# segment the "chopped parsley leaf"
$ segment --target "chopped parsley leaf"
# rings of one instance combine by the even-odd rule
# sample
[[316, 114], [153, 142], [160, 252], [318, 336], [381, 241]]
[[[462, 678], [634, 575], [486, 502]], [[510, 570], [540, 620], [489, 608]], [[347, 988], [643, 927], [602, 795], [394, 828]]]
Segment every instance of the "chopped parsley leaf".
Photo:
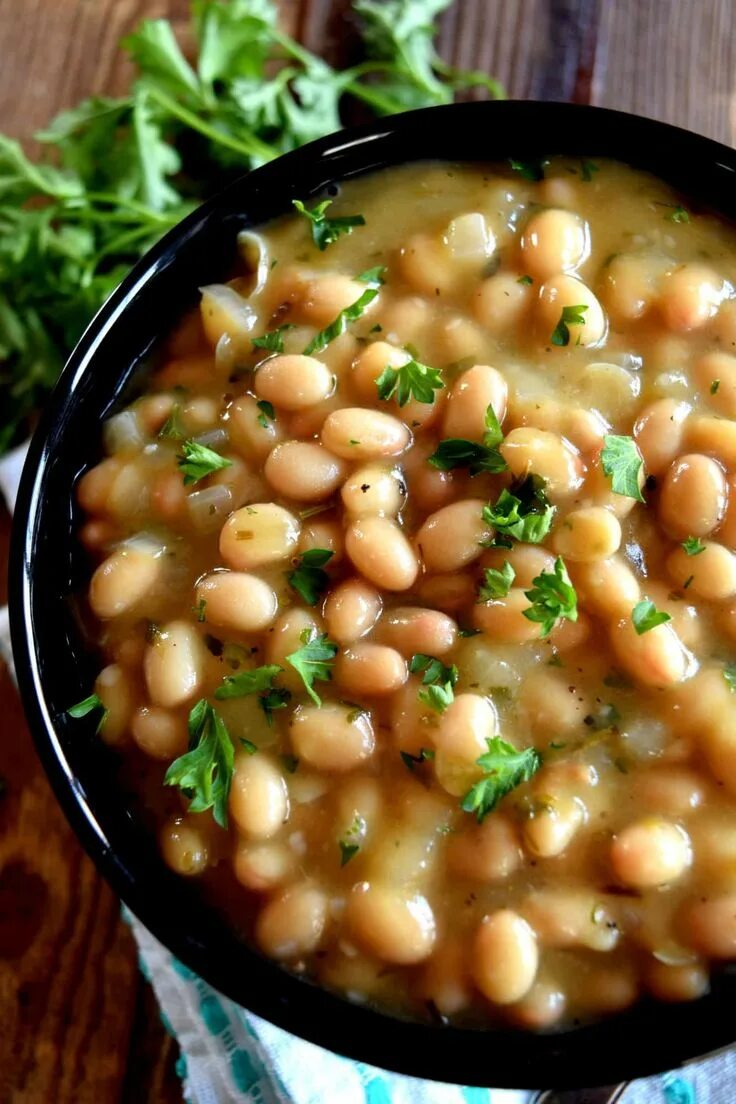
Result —
[[379, 399], [386, 401], [395, 398], [400, 408], [413, 399], [426, 405], [434, 402], [434, 392], [445, 387], [440, 370], [427, 366], [412, 358], [407, 363], [397, 367], [386, 366], [375, 381]]
[[310, 606], [315, 606], [329, 584], [329, 576], [322, 568], [334, 557], [334, 552], [324, 549], [314, 548], [306, 551], [301, 555], [298, 566], [286, 575], [290, 585], [303, 599]]
[[569, 326], [574, 325], [582, 325], [586, 322], [584, 316], [588, 309], [588, 305], [583, 304], [563, 306], [560, 318], [550, 338], [551, 344], [560, 347], [568, 346], [570, 341], [570, 335]]
[[183, 442], [181, 454], [177, 456], [177, 463], [183, 474], [184, 485], [190, 485], [197, 482], [216, 471], [232, 466], [232, 461], [220, 455], [211, 449], [193, 440]]
[[680, 544], [688, 556], [694, 556], [698, 555], [704, 551], [706, 547], [700, 539], [696, 537], [689, 537]]
[[633, 438], [625, 435], [605, 435], [604, 440], [604, 447], [601, 453], [601, 464], [605, 475], [610, 478], [612, 491], [617, 494], [633, 498], [641, 502], [645, 502], [639, 483], [640, 477], [643, 467], [643, 458]]
[[189, 799], [189, 812], [202, 812], [212, 809], [215, 822], [225, 829], [228, 823], [227, 808], [234, 767], [234, 748], [224, 721], [208, 702], [202, 698], [192, 709], [189, 716], [189, 750], [170, 764], [164, 778], [164, 784], [179, 787]]
[[474, 813], [480, 823], [495, 809], [502, 798], [522, 783], [530, 780], [543, 763], [541, 757], [535, 748], [530, 747], [520, 750], [499, 737], [486, 740], [488, 751], [476, 761], [483, 770], [485, 776], [471, 788], [461, 801], [461, 808], [467, 812]]
[[375, 268], [357, 278], [367, 284], [367, 288], [352, 304], [340, 311], [336, 318], [324, 329], [318, 332], [303, 350], [305, 356], [324, 350], [334, 340], [346, 332], [348, 325], [360, 318], [379, 293], [380, 287], [383, 282], [382, 274], [383, 268]]
[[272, 352], [282, 354], [284, 351], [284, 333], [289, 330], [295, 328], [294, 323], [284, 323], [273, 330], [268, 332], [261, 336], [252, 340], [252, 345], [253, 349], [263, 349]]
[[275, 677], [283, 671], [279, 665], [271, 664], [237, 672], [236, 674], [224, 676], [221, 684], [214, 693], [214, 697], [218, 700], [224, 700], [243, 697], [271, 689]]
[[632, 608], [632, 623], [637, 634], [641, 635], [664, 623], [671, 621], [671, 617], [667, 612], [657, 610], [655, 604], [649, 599], [643, 598]]
[[406, 751], [400, 751], [400, 756], [407, 769], [413, 773], [416, 767], [424, 762], [434, 760], [435, 756], [434, 749], [422, 747], [417, 755], [413, 755]]
[[736, 664], [728, 664], [723, 671], [723, 676], [729, 688], [732, 692], [736, 692]]
[[89, 696], [70, 708], [66, 711], [69, 716], [75, 719], [81, 718], [96, 710], [101, 710], [101, 715], [96, 730], [97, 734], [101, 731], [109, 714], [109, 710], [105, 706], [103, 702], [97, 694], [94, 693]]
[[435, 712], [443, 713], [454, 700], [454, 688], [458, 679], [458, 671], [455, 665], [448, 667], [435, 657], [417, 652], [412, 658], [409, 667], [410, 672], [414, 674], [423, 674], [422, 687], [418, 693], [418, 699]]
[[483, 506], [482, 519], [493, 526], [502, 539], [496, 538], [491, 545], [511, 547], [508, 538], [527, 543], [541, 543], [549, 532], [555, 511], [555, 507], [548, 503], [544, 490], [544, 482], [538, 477], [530, 474], [526, 479], [515, 487], [516, 494], [507, 489], [502, 490], [495, 504]]
[[577, 596], [562, 558], [558, 556], [552, 572], [542, 572], [534, 578], [532, 588], [524, 593], [531, 603], [529, 608], [522, 611], [524, 616], [529, 620], [542, 625], [542, 636], [547, 636], [561, 619], [567, 619], [574, 622], [578, 620]]
[[330, 681], [332, 677], [332, 666], [339, 647], [327, 637], [327, 633], [316, 634], [312, 628], [307, 628], [300, 634], [301, 647], [295, 652], [287, 656], [286, 660], [299, 675], [309, 696], [318, 707], [322, 706], [322, 701], [314, 689], [314, 681]]
[[524, 179], [534, 182], [538, 182], [544, 179], [545, 175], [545, 167], [548, 162], [546, 159], [533, 159], [527, 160], [509, 159], [510, 167]]
[[498, 448], [503, 439], [503, 432], [492, 405], [486, 408], [485, 421], [486, 429], [481, 443], [458, 438], [445, 439], [440, 442], [434, 454], [428, 458], [428, 463], [442, 471], [447, 471], [468, 466], [471, 476], [484, 472], [498, 473], [507, 469], [507, 465]]
[[485, 602], [507, 596], [515, 578], [515, 571], [509, 562], [505, 561], [501, 569], [485, 568], [484, 573], [484, 581], [479, 588], [478, 601]]
[[260, 412], [257, 418], [258, 423], [264, 428], [268, 428], [269, 421], [275, 421], [276, 417], [275, 411], [273, 405], [269, 402], [265, 400], [260, 400], [256, 404]]
[[365, 218], [361, 215], [351, 215], [332, 218], [326, 216], [325, 212], [332, 203], [331, 198], [323, 201], [310, 210], [299, 200], [292, 200], [293, 205], [299, 213], [308, 219], [311, 225], [311, 233], [313, 241], [320, 251], [324, 251], [341, 236], [351, 234], [354, 228], [365, 225]]

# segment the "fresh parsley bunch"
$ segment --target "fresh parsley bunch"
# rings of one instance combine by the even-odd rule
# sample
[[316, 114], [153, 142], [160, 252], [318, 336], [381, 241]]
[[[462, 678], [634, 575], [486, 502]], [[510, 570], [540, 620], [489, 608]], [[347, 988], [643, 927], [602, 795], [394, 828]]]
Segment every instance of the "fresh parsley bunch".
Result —
[[435, 19], [451, 0], [353, 0], [366, 58], [353, 68], [339, 72], [278, 29], [275, 0], [191, 0], [194, 57], [184, 54], [167, 19], [147, 20], [121, 44], [136, 66], [136, 77], [127, 97], [92, 97], [57, 116], [36, 138], [46, 149], [40, 162], [29, 160], [18, 143], [0, 135], [0, 455], [27, 431], [28, 420], [55, 382], [63, 362], [90, 319], [139, 256], [227, 179], [340, 127], [346, 98], [360, 102], [379, 115], [451, 101], [456, 90], [479, 86], [494, 96], [503, 95], [498, 83], [480, 73], [459, 73], [442, 64], [434, 50]]

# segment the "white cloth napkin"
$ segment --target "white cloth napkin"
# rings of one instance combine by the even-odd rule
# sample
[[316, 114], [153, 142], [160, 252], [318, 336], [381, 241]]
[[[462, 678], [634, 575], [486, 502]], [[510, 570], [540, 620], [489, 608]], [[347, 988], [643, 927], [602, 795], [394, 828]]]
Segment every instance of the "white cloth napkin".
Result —
[[[297, 1038], [250, 1013], [216, 991], [176, 959], [127, 909], [123, 912], [138, 945], [140, 968], [155, 990], [164, 1024], [178, 1040], [181, 1052], [179, 1067], [185, 1098], [192, 1104], [409, 1104], [530, 1104], [534, 1094], [520, 1091], [453, 1086], [396, 1075], [365, 1064], [344, 1058]], [[736, 1104], [736, 1051], [730, 1051], [687, 1067], [687, 1071], [633, 1082], [628, 1088], [621, 1104]], [[0, 491], [12, 511], [26, 449], [22, 446], [0, 460]], [[12, 667], [6, 609], [0, 609], [0, 653]]]

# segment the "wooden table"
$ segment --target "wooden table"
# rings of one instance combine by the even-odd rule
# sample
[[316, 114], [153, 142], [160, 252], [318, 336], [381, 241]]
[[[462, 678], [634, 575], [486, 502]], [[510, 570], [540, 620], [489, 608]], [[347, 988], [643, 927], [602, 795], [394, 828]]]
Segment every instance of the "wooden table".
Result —
[[[174, 1068], [176, 1048], [161, 1026], [153, 993], [138, 973], [133, 942], [119, 915], [119, 904], [77, 844], [53, 799], [34, 754], [14, 687], [0, 662], [0, 776], [7, 786], [0, 802], [0, 1104], [165, 1104], [182, 1099]], [[441, 20], [440, 53], [455, 65], [484, 69], [498, 77], [515, 97], [568, 99], [610, 106], [662, 118], [733, 144], [736, 125], [736, 28], [731, 0], [458, 0]], [[0, 0], [0, 130], [23, 138], [47, 121], [52, 113], [88, 94], [118, 92], [130, 78], [130, 68], [115, 45], [143, 16], [167, 16], [184, 29], [188, 7], [186, 0], [9, 0]], [[346, 0], [281, 0], [283, 23], [310, 47], [339, 62]], [[0, 603], [4, 602], [9, 519], [0, 507]]]

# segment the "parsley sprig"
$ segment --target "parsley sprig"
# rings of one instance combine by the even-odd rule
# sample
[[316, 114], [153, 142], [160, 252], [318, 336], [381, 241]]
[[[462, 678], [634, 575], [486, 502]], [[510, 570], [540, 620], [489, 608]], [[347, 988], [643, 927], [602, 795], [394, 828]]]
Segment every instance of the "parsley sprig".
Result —
[[641, 472], [643, 468], [643, 458], [633, 438], [625, 435], [605, 435], [604, 446], [601, 452], [601, 464], [605, 475], [609, 477], [613, 493], [633, 498], [640, 502], [645, 502], [639, 483]]
[[440, 442], [434, 454], [427, 459], [429, 463], [440, 470], [445, 471], [468, 467], [471, 476], [484, 472], [497, 473], [506, 470], [507, 465], [498, 448], [503, 439], [503, 432], [493, 407], [489, 403], [485, 416], [485, 431], [481, 443], [464, 439], [454, 438], [445, 439]]
[[96, 731], [98, 734], [102, 729], [109, 714], [109, 710], [105, 706], [103, 702], [97, 694], [93, 693], [67, 710], [67, 714], [74, 719], [78, 719], [100, 709], [101, 713], [97, 726]]
[[544, 492], [544, 481], [538, 476], [530, 475], [515, 487], [516, 494], [507, 489], [502, 490], [494, 506], [488, 503], [483, 509], [481, 518], [496, 529], [497, 536], [491, 543], [496, 546], [511, 547], [511, 539], [526, 543], [541, 543], [549, 532], [556, 508], [549, 503]]
[[309, 696], [319, 708], [323, 703], [314, 688], [315, 681], [331, 681], [333, 662], [338, 650], [337, 645], [329, 639], [326, 633], [316, 634], [313, 629], [307, 628], [300, 635], [301, 647], [295, 652], [285, 658], [299, 675]]
[[322, 568], [333, 558], [334, 552], [324, 549], [314, 548], [306, 551], [301, 555], [297, 567], [286, 575], [290, 585], [303, 599], [310, 606], [316, 605], [322, 595], [329, 585], [329, 576]]
[[216, 471], [232, 466], [232, 461], [220, 455], [211, 449], [193, 440], [183, 442], [181, 453], [177, 457], [177, 463], [183, 474], [185, 485], [190, 485], [199, 481]]
[[417, 652], [411, 659], [409, 668], [411, 673], [422, 674], [422, 686], [418, 692], [417, 698], [434, 712], [443, 713], [454, 700], [454, 687], [458, 680], [459, 674], [456, 665], [445, 666], [438, 658]]
[[660, 625], [671, 621], [671, 616], [666, 612], [657, 610], [654, 602], [647, 598], [643, 598], [632, 608], [632, 622], [637, 635], [642, 635]]
[[479, 588], [478, 597], [479, 602], [485, 602], [506, 597], [515, 579], [515, 570], [509, 562], [505, 561], [501, 569], [484, 568], [484, 581]]
[[530, 780], [542, 764], [541, 756], [532, 746], [520, 750], [499, 737], [486, 740], [488, 751], [476, 761], [483, 770], [485, 776], [470, 789], [461, 802], [461, 808], [465, 811], [475, 814], [479, 822], [483, 821], [487, 815], [493, 811], [504, 796], [523, 783]]
[[386, 366], [376, 380], [378, 398], [385, 401], [395, 398], [401, 408], [412, 400], [427, 404], [434, 403], [434, 392], [443, 389], [445, 385], [440, 370], [427, 366], [413, 358], [399, 367]]
[[384, 282], [383, 274], [384, 268], [376, 268], [360, 275], [357, 279], [368, 285], [365, 291], [351, 304], [342, 310], [329, 325], [314, 336], [303, 351], [306, 356], [322, 351], [333, 341], [346, 332], [348, 325], [360, 318], [379, 293], [380, 288]]
[[225, 829], [228, 823], [227, 808], [234, 767], [234, 748], [224, 721], [208, 702], [202, 698], [192, 709], [189, 716], [189, 750], [171, 763], [164, 776], [164, 784], [179, 787], [189, 799], [189, 812], [202, 812], [212, 809], [214, 820]]
[[680, 545], [688, 556], [696, 556], [705, 551], [706, 546], [699, 538], [691, 536], [685, 539]]
[[284, 335], [288, 330], [296, 328], [293, 323], [285, 323], [268, 332], [263, 335], [252, 340], [252, 346], [254, 350], [261, 349], [280, 354], [284, 352]]
[[357, 65], [341, 73], [283, 32], [275, 0], [199, 0], [191, 5], [191, 49], [184, 54], [169, 20], [146, 19], [121, 45], [134, 67], [134, 83], [123, 98], [94, 96], [61, 113], [35, 136], [45, 152], [36, 162], [26, 157], [19, 143], [0, 135], [0, 454], [27, 432], [27, 417], [43, 403], [71, 349], [98, 308], [145, 251], [226, 180], [340, 127], [346, 104], [359, 101], [377, 116], [451, 101], [457, 89], [483, 86], [494, 97], [504, 95], [498, 83], [481, 73], [459, 71], [442, 64], [433, 47], [436, 19], [450, 0], [356, 0], [351, 9], [351, 31], [358, 30]]
[[340, 236], [352, 234], [353, 228], [365, 225], [365, 218], [361, 215], [351, 215], [334, 218], [328, 217], [325, 212], [332, 204], [332, 200], [328, 199], [321, 202], [311, 209], [306, 208], [305, 204], [299, 200], [292, 200], [294, 208], [310, 222], [311, 235], [314, 243], [320, 251], [325, 251], [329, 245], [337, 241]]
[[568, 346], [570, 342], [570, 326], [582, 326], [585, 322], [585, 314], [589, 307], [584, 304], [563, 306], [559, 320], [550, 338], [551, 344], [560, 347]]
[[543, 571], [533, 579], [533, 587], [524, 593], [532, 605], [523, 611], [523, 615], [531, 621], [542, 625], [542, 636], [547, 636], [561, 619], [566, 619], [574, 622], [578, 620], [577, 595], [569, 577], [564, 561], [558, 555], [552, 572]]

